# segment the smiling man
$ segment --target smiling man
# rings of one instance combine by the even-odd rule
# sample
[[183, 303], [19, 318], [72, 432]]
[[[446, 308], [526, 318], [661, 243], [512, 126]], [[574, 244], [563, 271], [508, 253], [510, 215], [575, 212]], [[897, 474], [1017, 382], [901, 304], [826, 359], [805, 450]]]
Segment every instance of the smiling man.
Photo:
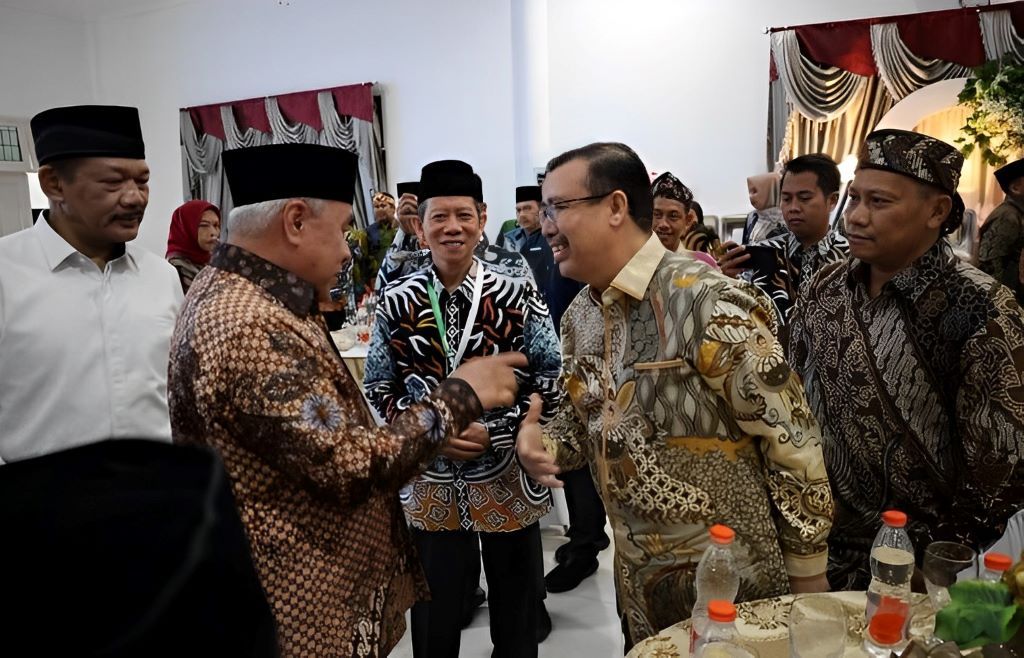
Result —
[[651, 232], [652, 197], [646, 166], [628, 146], [601, 142], [564, 153], [549, 162], [543, 188], [545, 201], [544, 230], [562, 274], [587, 283], [562, 317], [564, 401], [542, 438], [539, 431], [521, 433], [517, 445], [521, 462], [534, 477], [553, 485], [554, 471], [590, 465], [615, 535], [616, 589], [627, 647], [691, 615], [696, 565], [708, 544], [708, 527], [721, 522], [734, 528], [741, 581], [738, 601], [763, 598], [791, 591], [822, 591], [832, 504], [821, 452], [819, 429], [772, 333], [771, 312], [752, 285], [730, 279], [687, 254], [670, 253]]
[[484, 227], [481, 180], [466, 162], [450, 160], [426, 164], [420, 180], [418, 234], [429, 249], [430, 267], [400, 277], [385, 288], [368, 355], [364, 379], [367, 396], [384, 419], [391, 419], [430, 394], [441, 381], [467, 358], [513, 350], [525, 352], [530, 363], [522, 374], [524, 384], [515, 403], [483, 414], [433, 460], [423, 475], [411, 481], [401, 496], [430, 588], [432, 601], [416, 604], [412, 613], [413, 654], [419, 658], [456, 658], [459, 654], [465, 592], [478, 584], [481, 553], [489, 591], [490, 626], [495, 656], [536, 656], [541, 585], [542, 553], [538, 520], [549, 510], [549, 491], [529, 478], [515, 459], [515, 437], [528, 412], [530, 392], [540, 392], [550, 416], [558, 401], [557, 382], [560, 360], [558, 341], [547, 308], [528, 271], [517, 277], [492, 267], [474, 254]]
[[398, 490], [486, 410], [512, 403], [517, 387], [513, 368], [527, 364], [521, 353], [482, 358], [463, 365], [383, 427], [376, 426], [355, 381], [343, 365], [316, 308], [350, 254], [343, 234], [351, 221], [357, 157], [345, 150], [306, 144], [282, 144], [226, 151], [223, 164], [236, 208], [229, 214], [227, 239], [194, 282], [173, 336], [170, 369], [170, 405], [175, 442], [211, 446], [223, 457], [260, 579], [277, 621], [282, 657], [386, 656], [405, 631], [405, 611], [427, 592], [398, 503]]
[[845, 218], [852, 259], [826, 267], [810, 282], [794, 309], [790, 355], [795, 370], [804, 377], [808, 399], [823, 428], [826, 461], [836, 500], [835, 527], [829, 538], [829, 580], [836, 589], [864, 589], [870, 581], [869, 552], [884, 509], [897, 508], [909, 514], [908, 529], [919, 556], [932, 540], [953, 540], [981, 550], [998, 537], [1024, 497], [1024, 316], [1010, 290], [956, 257], [944, 237], [960, 227], [965, 206], [956, 191], [964, 159], [955, 147], [919, 133], [884, 129], [869, 135], [860, 157]]
[[149, 198], [149, 174], [137, 109], [128, 107], [76, 106], [46, 110], [33, 118], [31, 124], [39, 166], [39, 184], [49, 200], [49, 209], [32, 227], [0, 240], [0, 463], [32, 457], [108, 438], [148, 438], [169, 441], [171, 434], [166, 395], [168, 343], [183, 296], [175, 269], [160, 257], [129, 244], [136, 238]]

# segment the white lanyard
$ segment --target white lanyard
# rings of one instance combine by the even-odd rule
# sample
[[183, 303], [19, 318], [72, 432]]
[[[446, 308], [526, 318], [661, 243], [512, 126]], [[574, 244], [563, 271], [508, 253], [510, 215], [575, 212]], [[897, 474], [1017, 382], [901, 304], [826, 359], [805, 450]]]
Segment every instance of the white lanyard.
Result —
[[455, 354], [451, 355], [448, 349], [445, 324], [440, 309], [436, 304], [436, 294], [434, 290], [432, 281], [428, 281], [428, 293], [430, 294], [437, 327], [441, 336], [441, 342], [445, 349], [450, 371], [454, 371], [461, 361], [468, 345], [481, 300], [485, 265], [477, 260], [478, 266], [474, 284], [471, 306], [460, 339], [459, 345]]

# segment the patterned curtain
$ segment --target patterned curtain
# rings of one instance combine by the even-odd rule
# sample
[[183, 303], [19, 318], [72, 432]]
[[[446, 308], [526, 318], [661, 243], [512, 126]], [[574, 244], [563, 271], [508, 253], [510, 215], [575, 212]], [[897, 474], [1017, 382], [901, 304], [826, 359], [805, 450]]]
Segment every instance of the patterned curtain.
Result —
[[379, 92], [370, 83], [182, 109], [180, 115], [184, 199], [205, 199], [217, 205], [225, 217], [234, 205], [221, 167], [221, 154], [226, 150], [276, 143], [311, 143], [343, 148], [359, 155], [359, 168], [353, 211], [356, 226], [365, 228], [372, 218], [372, 190], [387, 190], [387, 184], [378, 110], [380, 106]]

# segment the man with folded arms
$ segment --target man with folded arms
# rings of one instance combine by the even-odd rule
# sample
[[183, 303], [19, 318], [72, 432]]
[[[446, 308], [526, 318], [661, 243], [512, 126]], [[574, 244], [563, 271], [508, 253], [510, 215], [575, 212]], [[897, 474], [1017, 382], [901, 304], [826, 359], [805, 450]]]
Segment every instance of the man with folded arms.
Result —
[[512, 403], [517, 389], [513, 367], [526, 366], [525, 356], [513, 353], [468, 362], [384, 427], [376, 427], [357, 385], [339, 359], [316, 307], [350, 254], [343, 234], [351, 220], [357, 157], [344, 150], [315, 145], [287, 144], [226, 151], [224, 168], [236, 205], [227, 220], [228, 238], [194, 282], [171, 341], [170, 406], [175, 442], [212, 446], [222, 455], [251, 545], [257, 571], [276, 618], [283, 656], [384, 656], [403, 635], [405, 610], [428, 593], [400, 508], [397, 491], [486, 410]]
[[955, 147], [925, 135], [899, 130], [880, 130], [867, 137], [850, 191], [845, 223], [851, 259], [824, 267], [802, 292], [792, 315], [790, 361], [804, 380], [808, 399], [823, 429], [826, 462], [836, 500], [835, 526], [829, 540], [829, 580], [836, 589], [864, 589], [870, 581], [869, 554], [882, 511], [894, 507], [909, 514], [908, 530], [919, 556], [933, 540], [953, 540], [981, 549], [996, 539], [1024, 498], [1024, 315], [1010, 290], [956, 257], [944, 236], [960, 228], [965, 206], [956, 191], [964, 159]]

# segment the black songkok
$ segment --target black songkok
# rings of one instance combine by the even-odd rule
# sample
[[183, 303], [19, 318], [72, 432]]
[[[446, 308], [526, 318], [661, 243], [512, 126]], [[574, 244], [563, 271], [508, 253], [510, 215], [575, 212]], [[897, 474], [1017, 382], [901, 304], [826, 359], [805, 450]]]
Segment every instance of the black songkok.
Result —
[[398, 198], [407, 193], [418, 197], [419, 186], [419, 182], [417, 181], [398, 183], [396, 192]]
[[482, 181], [469, 164], [456, 160], [444, 160], [430, 163], [422, 168], [419, 184], [418, 202], [422, 203], [433, 197], [457, 196], [470, 197], [479, 203], [483, 203]]
[[1024, 175], [1024, 159], [1020, 159], [1006, 165], [995, 171], [995, 176], [1001, 188], [1005, 193], [1009, 193], [1009, 186], [1016, 180]]
[[37, 159], [40, 165], [66, 159], [94, 157], [114, 157], [134, 159], [145, 159], [144, 143], [137, 109], [132, 107], [88, 105], [53, 108], [42, 112], [31, 119], [31, 126]]
[[530, 186], [521, 186], [516, 188], [516, 204], [520, 203], [534, 201], [538, 203], [542, 203], [542, 198], [541, 187], [534, 185]]
[[275, 144], [223, 151], [223, 164], [235, 207], [267, 201], [302, 197], [349, 203], [353, 202], [357, 173], [358, 157], [347, 150], [314, 144]]

